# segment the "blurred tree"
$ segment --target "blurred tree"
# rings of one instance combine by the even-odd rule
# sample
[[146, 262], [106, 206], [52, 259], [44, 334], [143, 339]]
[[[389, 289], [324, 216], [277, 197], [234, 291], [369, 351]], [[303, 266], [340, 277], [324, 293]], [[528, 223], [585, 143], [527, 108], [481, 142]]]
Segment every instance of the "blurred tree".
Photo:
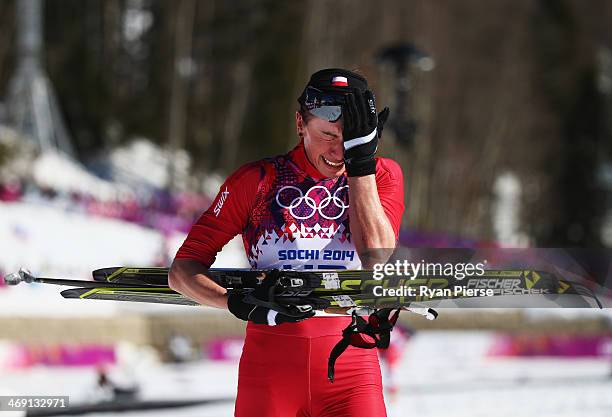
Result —
[[15, 60], [15, 51], [14, 47], [15, 43], [15, 12], [14, 10], [15, 0], [8, 0], [0, 2], [0, 28], [3, 28], [0, 32], [0, 97], [5, 97], [9, 79], [13, 71]]
[[[170, 100], [168, 131], [168, 142], [170, 151], [174, 154], [185, 147], [186, 115], [186, 107], [188, 82], [191, 77], [193, 70], [192, 47], [193, 31], [195, 16], [196, 0], [177, 0], [179, 7], [174, 18], [174, 51]], [[175, 161], [171, 160], [169, 166], [169, 188], [175, 189]]]
[[[48, 74], [53, 81], [80, 155], [84, 158], [135, 136], [145, 136], [165, 147], [174, 136], [173, 123], [184, 117], [184, 144], [194, 158], [194, 168], [201, 176], [213, 170], [226, 175], [243, 162], [286, 151], [297, 140], [293, 120], [297, 97], [311, 72], [324, 67], [340, 66], [358, 70], [368, 77], [380, 105], [390, 105], [393, 118], [393, 79], [388, 66], [376, 66], [375, 54], [382, 46], [409, 41], [435, 58], [436, 70], [414, 75], [409, 110], [420, 126], [412, 150], [398, 146], [390, 129], [386, 131], [379, 151], [398, 160], [404, 168], [406, 180], [406, 226], [479, 238], [494, 238], [491, 219], [494, 180], [505, 171], [513, 172], [522, 186], [523, 229], [540, 245], [597, 245], [601, 214], [594, 172], [606, 139], [602, 132], [604, 106], [595, 87], [595, 55], [601, 46], [612, 47], [612, 5], [609, 1], [487, 0], [391, 0], [383, 5], [369, 0], [308, 0], [300, 3], [275, 0], [196, 1], [192, 13], [180, 12], [186, 1], [140, 0], [47, 0], [45, 29]], [[0, 88], [1, 94], [12, 67], [12, 0], [0, 1]], [[181, 105], [172, 107], [176, 99], [176, 74], [183, 72]], [[189, 42], [192, 60], [174, 60]], [[171, 116], [178, 107], [183, 115]]]
[[[549, 151], [545, 163], [547, 170], [541, 172], [549, 178], [546, 184], [547, 189], [536, 210], [531, 232], [540, 246], [562, 246], [601, 247], [601, 225], [605, 207], [601, 205], [603, 191], [597, 181], [597, 170], [601, 162], [598, 144], [603, 139], [602, 100], [596, 85], [596, 59], [597, 45], [589, 37], [588, 30], [582, 27], [579, 20], [580, 13], [566, 1], [540, 0], [534, 18], [535, 47], [534, 51], [535, 72], [535, 83], [543, 105], [542, 113], [547, 121], [549, 134], [545, 136]], [[581, 5], [584, 14], [585, 5]]]

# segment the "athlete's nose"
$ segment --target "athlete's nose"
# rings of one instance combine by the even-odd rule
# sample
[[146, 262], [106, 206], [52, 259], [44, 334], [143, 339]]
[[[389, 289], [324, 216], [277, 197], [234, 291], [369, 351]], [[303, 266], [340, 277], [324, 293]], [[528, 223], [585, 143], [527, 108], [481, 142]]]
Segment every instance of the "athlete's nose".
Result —
[[331, 148], [329, 152], [329, 155], [334, 158], [334, 161], [339, 161], [343, 159], [344, 155], [343, 141], [340, 139], [336, 140], [335, 139], [331, 145], [330, 144]]

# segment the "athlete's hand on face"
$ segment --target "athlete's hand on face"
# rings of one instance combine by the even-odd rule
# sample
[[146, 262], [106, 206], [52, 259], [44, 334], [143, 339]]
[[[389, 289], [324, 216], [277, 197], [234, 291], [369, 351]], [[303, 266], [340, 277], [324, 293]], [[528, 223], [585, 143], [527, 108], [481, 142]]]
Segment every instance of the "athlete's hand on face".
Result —
[[374, 95], [369, 89], [362, 93], [356, 89], [347, 95], [342, 113], [343, 123], [344, 156], [347, 174], [350, 177], [370, 175], [375, 174], [376, 164], [374, 158], [384, 125], [390, 112], [386, 106], [377, 116]]

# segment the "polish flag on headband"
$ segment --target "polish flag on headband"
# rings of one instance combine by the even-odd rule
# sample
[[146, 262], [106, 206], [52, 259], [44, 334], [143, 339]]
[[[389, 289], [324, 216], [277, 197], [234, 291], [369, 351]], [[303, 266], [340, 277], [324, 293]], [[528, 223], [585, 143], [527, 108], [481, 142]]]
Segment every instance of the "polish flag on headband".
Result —
[[333, 77], [331, 84], [333, 86], [348, 86], [348, 80], [346, 77], [340, 76], [337, 76]]

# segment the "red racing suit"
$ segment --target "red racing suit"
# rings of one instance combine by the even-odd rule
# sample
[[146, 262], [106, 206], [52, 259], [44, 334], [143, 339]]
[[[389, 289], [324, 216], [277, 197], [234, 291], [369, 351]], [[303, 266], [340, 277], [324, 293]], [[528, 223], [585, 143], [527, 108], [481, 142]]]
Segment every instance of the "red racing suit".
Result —
[[[324, 178], [308, 160], [302, 142], [287, 154], [247, 164], [241, 167], [228, 178], [211, 206], [192, 227], [175, 258], [196, 260], [209, 267], [222, 247], [237, 234], [241, 234], [248, 260], [254, 269], [359, 269], [361, 264], [351, 237], [348, 214], [349, 188], [346, 175], [335, 178]], [[349, 347], [336, 364], [336, 381], [332, 384], [327, 379], [327, 358], [332, 348], [341, 336], [341, 330], [351, 322], [348, 316], [318, 316], [299, 323], [286, 323], [276, 326], [257, 325], [248, 322], [244, 348], [240, 363], [236, 417], [255, 416], [386, 416], [382, 393], [382, 384], [376, 351]], [[404, 208], [403, 175], [398, 163], [385, 158], [377, 158], [376, 181], [381, 203], [397, 237]]]

